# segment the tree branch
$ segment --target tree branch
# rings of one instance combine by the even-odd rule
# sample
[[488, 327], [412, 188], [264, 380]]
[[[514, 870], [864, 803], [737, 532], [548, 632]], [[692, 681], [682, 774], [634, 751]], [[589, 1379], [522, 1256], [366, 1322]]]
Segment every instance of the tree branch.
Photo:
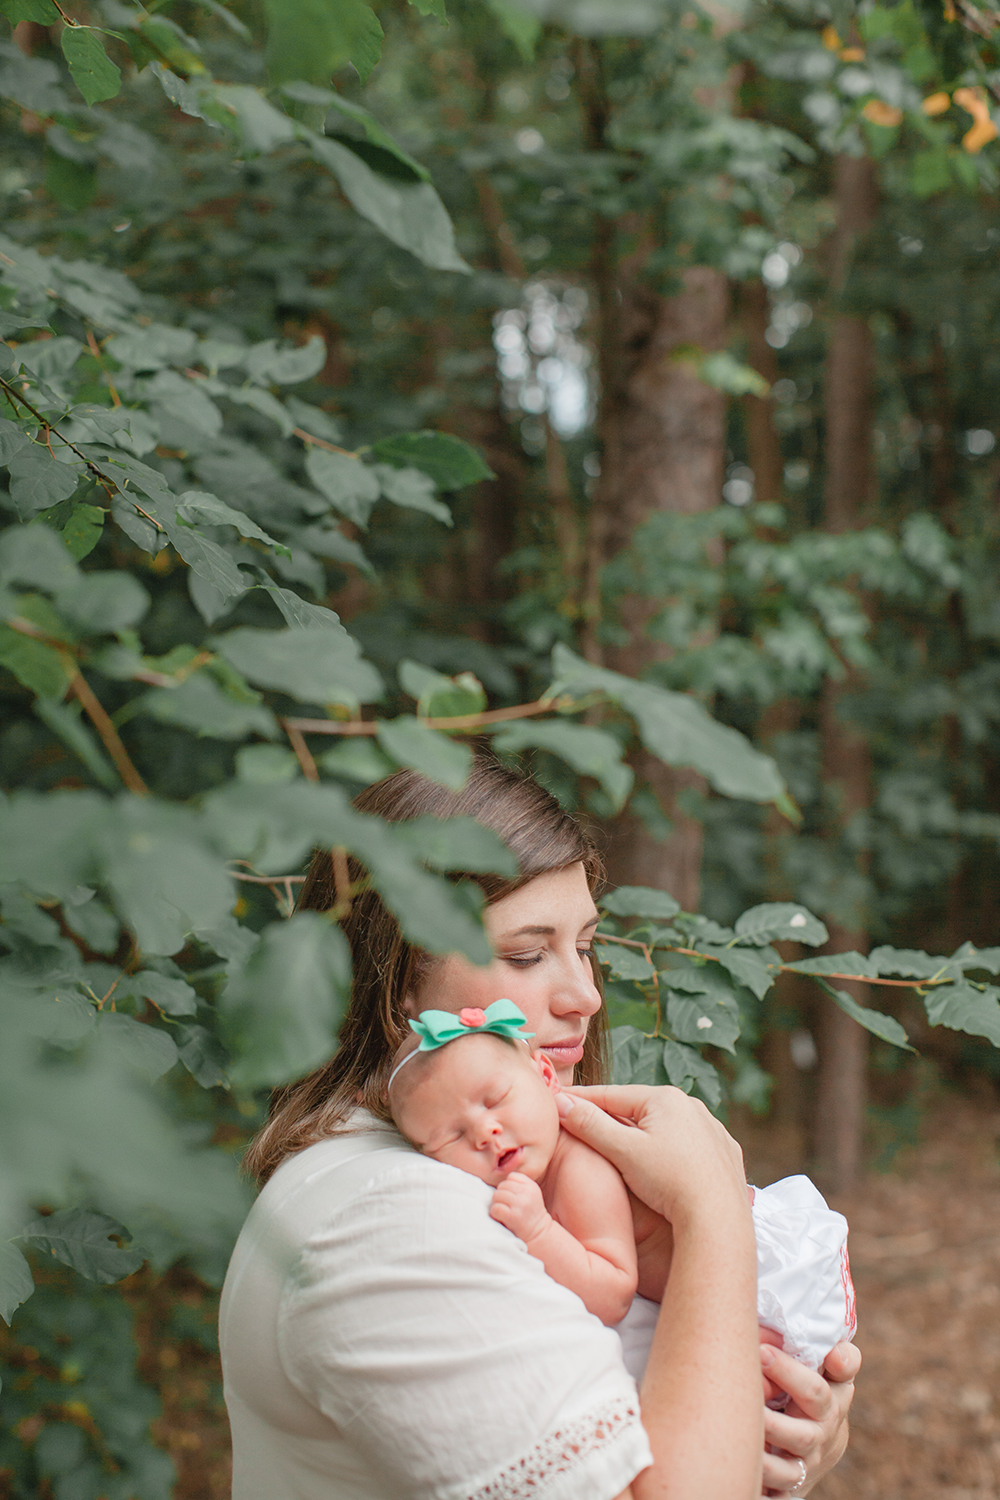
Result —
[[[533, 716], [558, 708], [564, 711], [575, 711], [576, 706], [567, 697], [556, 699], [543, 699], [509, 708], [485, 711], [481, 713], [444, 718], [425, 718], [420, 721], [429, 728], [446, 730], [473, 729], [491, 724]], [[305, 733], [333, 735], [375, 736], [380, 721], [342, 721], [288, 718], [282, 721], [290, 738], [292, 729]]]

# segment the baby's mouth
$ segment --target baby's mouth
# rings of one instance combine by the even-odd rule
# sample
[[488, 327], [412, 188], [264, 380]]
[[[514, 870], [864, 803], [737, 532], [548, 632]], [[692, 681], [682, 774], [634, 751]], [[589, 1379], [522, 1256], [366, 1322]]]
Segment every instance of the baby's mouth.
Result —
[[511, 1166], [518, 1155], [520, 1151], [520, 1147], [515, 1146], [501, 1153], [497, 1160], [497, 1170], [503, 1172]]

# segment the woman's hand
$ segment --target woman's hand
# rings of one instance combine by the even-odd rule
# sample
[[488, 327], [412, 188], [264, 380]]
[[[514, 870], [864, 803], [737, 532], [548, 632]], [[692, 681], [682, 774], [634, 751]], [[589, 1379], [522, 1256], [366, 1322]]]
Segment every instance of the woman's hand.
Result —
[[729, 1209], [737, 1202], [746, 1211], [747, 1197], [741, 1149], [703, 1104], [673, 1087], [601, 1086], [563, 1090], [556, 1098], [564, 1128], [610, 1160], [633, 1193], [674, 1225], [691, 1213], [706, 1214]]
[[847, 1415], [854, 1393], [854, 1380], [861, 1363], [861, 1353], [851, 1343], [838, 1344], [825, 1361], [825, 1378], [770, 1345], [761, 1345], [761, 1362], [765, 1377], [790, 1395], [792, 1401], [783, 1412], [767, 1411], [765, 1415], [765, 1437], [768, 1448], [779, 1451], [765, 1453], [763, 1477], [764, 1495], [805, 1495], [840, 1460], [848, 1441]]

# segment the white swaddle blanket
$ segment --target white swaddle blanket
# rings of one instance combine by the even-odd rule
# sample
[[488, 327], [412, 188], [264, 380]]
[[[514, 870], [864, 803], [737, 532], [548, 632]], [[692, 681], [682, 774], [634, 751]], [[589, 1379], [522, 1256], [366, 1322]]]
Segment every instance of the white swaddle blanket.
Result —
[[[847, 1250], [848, 1225], [844, 1216], [830, 1209], [814, 1184], [802, 1175], [783, 1179], [763, 1189], [754, 1189], [752, 1213], [757, 1242], [758, 1284], [758, 1322], [780, 1334], [784, 1351], [813, 1369], [819, 1369], [836, 1343], [852, 1338], [856, 1330], [856, 1308]], [[660, 1305], [638, 1296], [616, 1330], [621, 1340], [626, 1369], [638, 1382], [644, 1374]]]
[[819, 1191], [807, 1177], [802, 1175], [785, 1178], [763, 1189], [755, 1189], [752, 1211], [757, 1243], [759, 1323], [780, 1333], [786, 1353], [817, 1370], [836, 1343], [852, 1338], [856, 1330], [856, 1307], [847, 1249], [848, 1226], [845, 1217], [829, 1208]]

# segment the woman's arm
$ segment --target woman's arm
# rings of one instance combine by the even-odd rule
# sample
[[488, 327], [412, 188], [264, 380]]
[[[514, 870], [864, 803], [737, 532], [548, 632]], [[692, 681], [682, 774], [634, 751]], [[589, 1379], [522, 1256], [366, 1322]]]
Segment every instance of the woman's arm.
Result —
[[634, 1500], [757, 1500], [761, 1493], [763, 1428], [758, 1337], [755, 1306], [756, 1254], [741, 1154], [736, 1143], [701, 1104], [673, 1088], [612, 1087], [577, 1090], [558, 1096], [564, 1127], [606, 1156], [619, 1169], [629, 1189], [674, 1226], [674, 1254], [641, 1395], [643, 1419], [654, 1454], [654, 1465], [632, 1482]]

